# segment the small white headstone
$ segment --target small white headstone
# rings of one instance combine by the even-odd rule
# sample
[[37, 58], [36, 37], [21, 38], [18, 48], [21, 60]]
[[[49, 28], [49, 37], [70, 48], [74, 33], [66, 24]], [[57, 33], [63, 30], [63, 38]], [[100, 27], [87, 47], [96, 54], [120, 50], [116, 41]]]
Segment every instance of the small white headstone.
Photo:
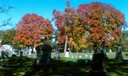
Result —
[[92, 58], [92, 55], [90, 55], [90, 58]]
[[72, 58], [74, 58], [73, 54], [71, 57]]
[[110, 49], [109, 53], [112, 53], [112, 50]]
[[87, 53], [86, 55], [85, 53], [85, 57], [88, 57]]
[[79, 57], [80, 58], [82, 58], [81, 54]]
[[78, 58], [78, 55], [76, 55], [75, 58]]
[[32, 55], [32, 51], [31, 53], [32, 49], [33, 48], [29, 48], [28, 51], [28, 56], [31, 57]]
[[65, 55], [65, 57], [70, 57], [69, 54], [69, 52], [66, 52]]

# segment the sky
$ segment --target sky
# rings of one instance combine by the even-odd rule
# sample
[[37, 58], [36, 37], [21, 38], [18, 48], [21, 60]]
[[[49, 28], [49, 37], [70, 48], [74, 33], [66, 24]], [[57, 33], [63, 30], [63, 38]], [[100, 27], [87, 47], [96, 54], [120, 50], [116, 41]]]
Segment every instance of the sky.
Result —
[[[63, 11], [66, 6], [66, 1], [68, 0], [0, 0], [0, 6], [13, 6], [14, 8], [10, 10], [6, 13], [0, 13], [0, 26], [2, 23], [2, 21], [7, 20], [5, 19], [11, 18], [10, 22], [12, 25], [6, 27], [4, 26], [5, 27], [0, 27], [0, 29], [6, 28], [4, 29], [14, 28], [19, 21], [21, 21], [21, 19], [24, 15], [29, 13], [30, 14], [34, 13], [40, 16], [42, 16], [46, 19], [48, 18], [50, 21], [52, 18], [52, 13], [54, 9], [56, 9], [60, 11]], [[122, 12], [125, 16], [126, 22], [128, 22], [128, 0], [69, 0], [71, 7], [77, 8], [80, 4], [86, 4], [84, 3], [88, 4], [92, 2], [100, 2], [110, 4], [118, 10]], [[54, 27], [54, 22], [52, 22], [52, 23]]]

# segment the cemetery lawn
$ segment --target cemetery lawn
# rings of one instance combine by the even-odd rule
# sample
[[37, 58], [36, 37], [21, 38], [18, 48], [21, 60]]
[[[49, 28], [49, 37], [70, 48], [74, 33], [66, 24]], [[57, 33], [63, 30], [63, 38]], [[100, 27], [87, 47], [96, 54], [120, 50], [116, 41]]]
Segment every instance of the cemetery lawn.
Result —
[[[57, 60], [58, 59], [53, 59], [54, 65], [55, 63], [54, 68], [50, 68], [50, 70], [46, 72], [47, 71], [38, 70], [34, 70], [35, 68], [34, 69], [33, 65], [35, 61], [35, 56], [34, 54], [32, 58], [24, 57], [20, 61], [19, 57], [14, 58], [10, 58], [10, 60], [8, 61], [0, 61], [0, 76], [56, 76], [60, 75], [61, 76], [66, 76], [64, 75], [69, 76], [67, 75], [72, 76], [87, 76], [90, 69], [91, 61], [90, 53], [88, 53], [89, 57], [88, 56], [85, 58], [83, 53], [77, 53], [79, 54], [73, 53], [70, 55], [73, 57], [67, 58], [65, 58], [63, 53], [61, 53], [61, 58]], [[108, 54], [108, 56], [109, 60], [105, 63], [106, 65], [105, 64], [105, 69], [107, 73], [107, 76], [127, 76], [128, 74], [127, 70], [128, 68], [128, 60], [116, 60], [114, 59], [114, 55], [112, 54]], [[126, 58], [128, 58], [128, 54], [126, 53], [125, 53], [122, 55]], [[75, 59], [75, 55], [81, 55], [81, 58], [79, 59], [76, 57]], [[87, 62], [82, 62], [85, 60]], [[71, 55], [74, 55], [74, 58], [73, 56]]]

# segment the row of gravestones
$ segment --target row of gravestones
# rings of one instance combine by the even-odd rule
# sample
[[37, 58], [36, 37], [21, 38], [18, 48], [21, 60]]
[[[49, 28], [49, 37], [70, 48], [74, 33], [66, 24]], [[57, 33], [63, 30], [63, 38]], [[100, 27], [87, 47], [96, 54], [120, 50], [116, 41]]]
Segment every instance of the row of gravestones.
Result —
[[[85, 53], [82, 55], [71, 55], [68, 53], [64, 55], [66, 56], [64, 57], [69, 58], [77, 58], [75, 59], [84, 58], [92, 58], [93, 53], [89, 53], [85, 54]], [[106, 55], [110, 54], [115, 55], [117, 53], [113, 52], [109, 52], [105, 54], [108, 54]], [[57, 59], [56, 56], [56, 54], [50, 57], [55, 58]]]
[[[1, 52], [2, 61], [5, 60], [9, 59], [8, 58], [8, 54], [9, 56], [8, 52], [4, 51]], [[84, 58], [83, 56], [79, 55], [71, 55], [70, 57], [69, 52], [67, 52], [65, 56], [65, 57], [76, 58]], [[84, 54], [85, 58], [93, 58], [92, 57], [92, 52], [90, 55], [86, 54]], [[24, 56], [23, 55], [23, 52], [21, 50], [20, 52], [20, 57]], [[109, 54], [115, 54], [115, 52], [108, 52], [110, 53], [106, 53]], [[53, 57], [52, 56], [52, 58], [53, 58]]]
[[69, 58], [92, 58], [92, 54], [90, 55], [85, 54], [85, 57], [84, 57], [81, 55], [72, 55], [67, 57], [67, 58], [71, 57]]

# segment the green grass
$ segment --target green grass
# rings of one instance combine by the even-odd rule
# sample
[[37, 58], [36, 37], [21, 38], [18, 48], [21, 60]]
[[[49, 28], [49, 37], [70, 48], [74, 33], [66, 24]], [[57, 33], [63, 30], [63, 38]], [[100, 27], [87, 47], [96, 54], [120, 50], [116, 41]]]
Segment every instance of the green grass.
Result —
[[[11, 59], [10, 61], [2, 62], [0, 62], [0, 66], [4, 67], [2, 68], [0, 68], [0, 76], [12, 76], [10, 75], [17, 76], [25, 76], [23, 75], [29, 76], [27, 75], [36, 76], [44, 76], [48, 75], [46, 76], [57, 75], [70, 75], [70, 74], [72, 75], [87, 76], [90, 69], [90, 64], [81, 64], [77, 63], [78, 58], [66, 58], [64, 57], [64, 53], [60, 53], [61, 57], [62, 58], [58, 60], [54, 60], [54, 64], [55, 63], [57, 68], [56, 69], [52, 69], [49, 71], [48, 72], [36, 71], [33, 70], [32, 66], [35, 60], [35, 53], [32, 57], [32, 58], [25, 57], [20, 61], [18, 57], [14, 58], [16, 59]], [[105, 63], [105, 65], [106, 63], [105, 68], [107, 72], [107, 76], [127, 76], [128, 74], [127, 70], [128, 68], [128, 61], [124, 61], [114, 60], [115, 56], [114, 54], [107, 54], [109, 58], [109, 60]], [[86, 59], [90, 59], [92, 58], [88, 57], [85, 58], [83, 53], [73, 53], [70, 55], [79, 55], [84, 56], [81, 58]], [[123, 56], [126, 58], [128, 58], [128, 57], [127, 53], [123, 53]], [[68, 61], [75, 62], [73, 63], [68, 63]], [[51, 54], [54, 55], [54, 53]], [[87, 54], [90, 55], [90, 53]]]

